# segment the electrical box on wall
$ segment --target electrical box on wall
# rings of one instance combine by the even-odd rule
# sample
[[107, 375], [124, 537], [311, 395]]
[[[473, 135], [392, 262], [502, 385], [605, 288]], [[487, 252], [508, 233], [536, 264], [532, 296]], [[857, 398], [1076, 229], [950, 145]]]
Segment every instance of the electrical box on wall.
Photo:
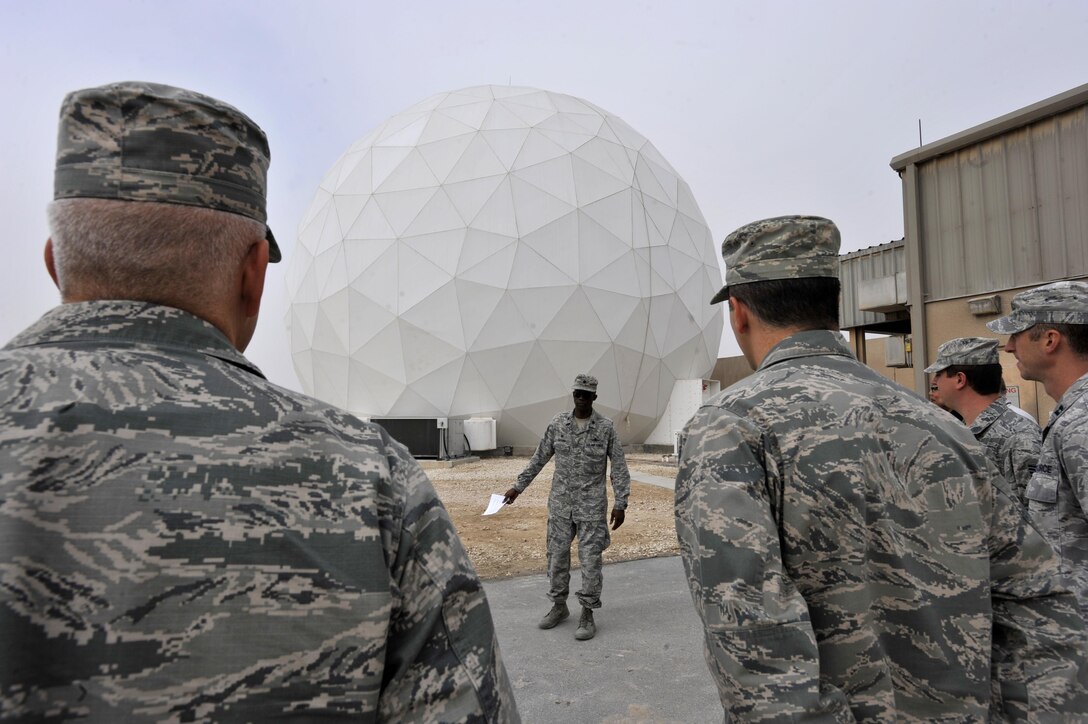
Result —
[[885, 339], [885, 365], [889, 367], [898, 368], [903, 368], [912, 367], [911, 342], [910, 337], [892, 335]]

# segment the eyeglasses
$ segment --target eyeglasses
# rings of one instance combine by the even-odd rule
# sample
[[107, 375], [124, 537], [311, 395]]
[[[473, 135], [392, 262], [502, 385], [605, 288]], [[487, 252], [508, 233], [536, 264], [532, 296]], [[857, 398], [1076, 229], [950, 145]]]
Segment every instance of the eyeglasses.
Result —
[[594, 394], [585, 390], [573, 390], [573, 398], [592, 398]]

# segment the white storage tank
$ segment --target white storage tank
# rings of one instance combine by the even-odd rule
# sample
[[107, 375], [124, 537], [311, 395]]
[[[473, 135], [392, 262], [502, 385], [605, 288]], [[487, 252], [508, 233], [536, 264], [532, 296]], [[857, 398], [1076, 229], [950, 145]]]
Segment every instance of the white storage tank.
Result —
[[496, 419], [489, 417], [472, 417], [464, 420], [464, 435], [472, 452], [496, 449]]

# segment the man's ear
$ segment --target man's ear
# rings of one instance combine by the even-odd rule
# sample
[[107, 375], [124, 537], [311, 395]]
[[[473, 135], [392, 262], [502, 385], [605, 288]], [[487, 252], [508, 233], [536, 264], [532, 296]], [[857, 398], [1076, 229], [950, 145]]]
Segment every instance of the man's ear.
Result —
[[44, 251], [44, 259], [46, 268], [55, 285], [59, 291], [60, 287], [56, 270], [52, 239], [48, 238], [45, 244]]
[[1058, 350], [1060, 344], [1064, 341], [1060, 332], [1054, 329], [1046, 329], [1044, 332], [1044, 352], [1049, 353], [1053, 353]]
[[967, 385], [966, 375], [960, 371], [956, 376], [955, 383], [955, 388], [958, 390], [964, 389]]
[[259, 312], [269, 258], [269, 244], [264, 238], [250, 246], [243, 263], [240, 293], [244, 307], [246, 317], [256, 317]]
[[728, 301], [730, 322], [733, 329], [736, 334], [748, 333], [751, 325], [750, 312], [746, 304], [742, 301], [731, 298]]

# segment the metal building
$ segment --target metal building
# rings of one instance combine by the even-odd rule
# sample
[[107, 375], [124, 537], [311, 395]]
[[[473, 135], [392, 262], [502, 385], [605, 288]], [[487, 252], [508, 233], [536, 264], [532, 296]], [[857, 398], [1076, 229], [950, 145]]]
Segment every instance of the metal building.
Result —
[[[912, 352], [914, 389], [925, 390], [924, 367], [932, 360], [940, 343], [956, 336], [992, 336], [983, 323], [1009, 310], [1009, 300], [1017, 291], [1053, 281], [1088, 277], [1088, 84], [895, 157], [890, 162], [903, 181], [905, 238], [903, 243]], [[1006, 381], [1024, 394], [1020, 404], [1043, 419], [1053, 404], [1034, 383], [1023, 384], [1013, 363], [1005, 368]]]

